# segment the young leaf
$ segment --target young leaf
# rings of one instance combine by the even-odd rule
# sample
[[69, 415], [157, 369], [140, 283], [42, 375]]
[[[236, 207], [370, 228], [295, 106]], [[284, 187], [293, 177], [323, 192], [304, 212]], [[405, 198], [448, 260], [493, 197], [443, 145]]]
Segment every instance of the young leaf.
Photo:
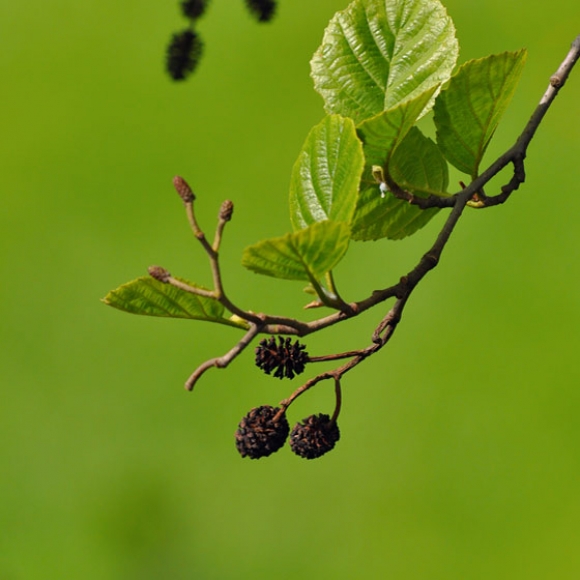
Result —
[[[326, 111], [350, 117], [359, 122], [440, 85], [448, 80], [457, 60], [458, 48], [453, 22], [439, 0], [354, 0], [346, 9], [337, 13], [326, 28], [322, 43], [311, 60], [311, 72], [316, 90], [323, 96]], [[426, 104], [423, 114], [431, 108], [434, 98]]]
[[[363, 142], [363, 149], [365, 157], [365, 167], [361, 184], [361, 189], [352, 224], [352, 238], [358, 240], [367, 240], [383, 238], [400, 239], [423, 227], [436, 212], [427, 211], [424, 216], [420, 215], [423, 211], [389, 194], [383, 199], [379, 192], [379, 187], [372, 175], [372, 167], [376, 165], [388, 169], [392, 158], [398, 147], [404, 140], [423, 109], [437, 89], [433, 88], [411, 100], [364, 121], [358, 128], [359, 135]], [[421, 155], [428, 147], [432, 158], [436, 154], [422, 140], [420, 144], [421, 149], [411, 154], [415, 156]], [[433, 165], [441, 169], [440, 163], [433, 161]], [[433, 184], [437, 189], [439, 184], [432, 178]]]
[[358, 126], [358, 133], [363, 143], [363, 150], [366, 164], [365, 175], [367, 174], [367, 168], [377, 165], [386, 167], [397, 146], [401, 143], [411, 128], [417, 120], [426, 104], [436, 91], [436, 86], [406, 102], [385, 111], [365, 121]]
[[413, 127], [394, 152], [389, 162], [388, 169], [391, 178], [402, 188], [415, 194], [426, 196], [431, 195], [448, 196], [446, 192], [449, 180], [448, 167], [447, 163], [436, 144], [422, 133], [417, 127]]
[[[163, 283], [146, 275], [122, 285], [108, 293], [106, 297], [102, 299], [104, 303], [118, 309], [131, 313], [150, 316], [180, 318], [204, 320], [243, 328], [247, 327], [243, 321], [236, 322], [223, 317], [224, 308], [217, 300], [193, 294], [169, 284]], [[187, 281], [190, 286], [200, 287]]]
[[434, 110], [434, 119], [437, 129], [437, 142], [448, 161], [458, 169], [474, 178], [477, 176], [480, 162], [498, 124], [514, 93], [528, 53], [523, 49], [516, 52], [508, 52], [466, 62], [451, 79], [448, 87], [443, 90], [437, 99]]
[[249, 269], [257, 273], [284, 279], [317, 281], [338, 264], [347, 251], [350, 235], [349, 225], [345, 223], [327, 220], [315, 223], [305, 229], [276, 238], [265, 240], [245, 249], [242, 259], [242, 264]]
[[364, 165], [364, 159], [361, 142], [357, 136], [353, 120], [336, 115], [329, 115], [311, 130], [293, 168], [290, 189], [290, 210], [293, 229], [299, 230], [317, 222], [327, 220], [350, 222], [355, 209], [361, 175]]
[[[385, 198], [381, 197], [378, 186], [372, 178], [363, 180], [355, 221], [352, 226], [352, 238], [356, 240], [374, 240], [386, 237], [392, 239], [400, 239], [414, 233], [427, 224], [439, 210], [435, 208], [423, 210], [395, 197], [387, 192]], [[414, 126], [394, 152], [388, 164], [388, 170], [391, 177], [401, 188], [423, 197], [430, 194], [444, 195], [448, 184], [448, 170], [447, 165], [438, 148], [433, 141], [422, 134], [419, 129]], [[365, 176], [370, 174], [370, 168]]]

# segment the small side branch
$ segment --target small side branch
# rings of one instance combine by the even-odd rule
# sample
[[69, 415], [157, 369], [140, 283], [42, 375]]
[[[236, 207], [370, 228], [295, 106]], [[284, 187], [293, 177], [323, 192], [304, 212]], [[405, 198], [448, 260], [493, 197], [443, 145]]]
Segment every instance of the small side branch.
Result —
[[[194, 209], [195, 195], [186, 181], [181, 176], [176, 176], [173, 181], [175, 189], [184, 202], [189, 223], [194, 235], [204, 249], [208, 257], [212, 274], [214, 289], [209, 296], [217, 300], [232, 313], [249, 322], [261, 325], [261, 320], [259, 316], [241, 309], [228, 299], [224, 291], [219, 260], [219, 250], [225, 226], [231, 219], [233, 214], [233, 203], [228, 199], [221, 204], [213, 245], [209, 243], [204, 233], [198, 224]], [[204, 296], [198, 290], [192, 290], [192, 287], [181, 287], [187, 291]], [[174, 279], [166, 280], [176, 286]]]
[[511, 162], [514, 167], [513, 176], [509, 183], [501, 187], [501, 193], [496, 196], [488, 197], [475, 207], [489, 207], [504, 203], [509, 197], [525, 180], [525, 173], [524, 162], [528, 147], [545, 115], [568, 78], [573, 67], [580, 57], [580, 34], [573, 42], [569, 51], [555, 73], [551, 76], [549, 85], [537, 106], [516, 142], [510, 149], [496, 160], [492, 165], [470, 184], [469, 188], [476, 191], [484, 186], [489, 180]]
[[194, 371], [185, 384], [185, 390], [192, 391], [196, 383], [203, 374], [212, 367], [223, 368], [227, 367], [251, 342], [256, 335], [260, 332], [260, 326], [252, 324], [250, 328], [239, 342], [229, 351], [223, 356], [210, 359], [202, 364]]

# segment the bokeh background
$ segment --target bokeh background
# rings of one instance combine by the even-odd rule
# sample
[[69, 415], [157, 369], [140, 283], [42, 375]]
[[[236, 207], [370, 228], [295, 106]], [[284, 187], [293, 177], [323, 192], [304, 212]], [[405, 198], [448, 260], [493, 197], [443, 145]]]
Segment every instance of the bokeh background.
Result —
[[[308, 130], [323, 117], [322, 102], [309, 80], [309, 60], [332, 13], [347, 6], [346, 0], [281, 0], [277, 17], [269, 26], [253, 22], [240, 0], [214, 0], [198, 28], [207, 46], [197, 74], [183, 84], [172, 83], [163, 70], [163, 51], [172, 32], [185, 27], [176, 2], [53, 1], [49, 3], [0, 3], [1, 187], [0, 227], [2, 278], [0, 285], [0, 579], [5, 580], [66, 579], [166, 579], [238, 580], [243, 578], [572, 579], [580, 578], [580, 373], [578, 364], [580, 315], [579, 233], [580, 70], [575, 71], [539, 130], [528, 154], [528, 182], [503, 207], [465, 214], [437, 269], [417, 288], [391, 345], [345, 378], [340, 442], [332, 453], [317, 461], [304, 461], [285, 449], [264, 461], [241, 460], [232, 437], [240, 418], [253, 406], [278, 403], [297, 385], [269, 378], [254, 368], [250, 351], [225, 370], [208, 372], [193, 393], [183, 391], [183, 382], [200, 362], [227, 351], [240, 336], [237, 330], [196, 322], [136, 317], [108, 308], [99, 301], [111, 288], [143, 274], [152, 263], [200, 283], [211, 282], [205, 256], [193, 239], [170, 179], [181, 173], [194, 186], [201, 225], [211, 234], [221, 200], [231, 198], [236, 208], [223, 245], [224, 277], [232, 297], [244, 308], [304, 317], [302, 284], [261, 278], [240, 268], [243, 247], [289, 230], [287, 199], [290, 170]], [[460, 38], [461, 61], [526, 46], [530, 53], [522, 82], [491, 147], [488, 161], [513, 143], [580, 27], [580, 4], [575, 0], [531, 4], [520, 0], [446, 1]], [[415, 264], [442, 224], [440, 216], [419, 234], [405, 241], [355, 244], [335, 274], [343, 295], [351, 301], [391, 283]], [[386, 307], [306, 340], [312, 355], [366, 346]], [[289, 410], [291, 424], [312, 413], [333, 411], [332, 385], [323, 383]]]

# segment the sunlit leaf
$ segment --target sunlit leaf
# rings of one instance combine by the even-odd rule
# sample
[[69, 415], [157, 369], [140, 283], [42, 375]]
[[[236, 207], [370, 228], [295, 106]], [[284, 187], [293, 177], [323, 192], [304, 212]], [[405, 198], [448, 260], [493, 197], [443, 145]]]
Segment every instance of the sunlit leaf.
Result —
[[526, 49], [515, 52], [509, 52], [469, 61], [462, 66], [437, 99], [434, 110], [438, 144], [448, 161], [461, 171], [473, 177], [477, 176], [481, 160], [497, 126], [513, 95], [520, 78], [527, 55]]
[[311, 130], [293, 169], [290, 190], [290, 211], [292, 224], [295, 230], [302, 229], [316, 222], [327, 220], [350, 222], [355, 208], [359, 185], [364, 163], [362, 145], [357, 135], [354, 123], [351, 119], [335, 115], [329, 115]]
[[[311, 61], [311, 72], [316, 90], [322, 95], [327, 112], [351, 117], [359, 122], [436, 87], [448, 80], [457, 60], [458, 48], [453, 22], [439, 0], [355, 0], [346, 9], [335, 14], [325, 32], [322, 43]], [[433, 97], [425, 106], [423, 113], [428, 111], [434, 101]]]
[[242, 264], [254, 272], [278, 278], [309, 281], [318, 280], [338, 264], [348, 249], [350, 235], [349, 226], [345, 222], [326, 221], [318, 222], [302, 230], [279, 237], [262, 241], [245, 249], [242, 259]]
[[[247, 325], [242, 321], [237, 322], [224, 317], [224, 308], [217, 300], [196, 295], [167, 283], [163, 283], [151, 277], [141, 277], [122, 285], [108, 293], [102, 301], [106, 304], [129, 313], [160, 317], [182, 318], [209, 321], [243, 328]], [[189, 282], [185, 282], [191, 286], [202, 288]]]

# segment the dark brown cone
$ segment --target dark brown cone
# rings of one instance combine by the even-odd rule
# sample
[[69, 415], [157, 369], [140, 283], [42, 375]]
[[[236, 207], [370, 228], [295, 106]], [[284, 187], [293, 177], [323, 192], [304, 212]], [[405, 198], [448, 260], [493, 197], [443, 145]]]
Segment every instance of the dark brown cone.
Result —
[[251, 410], [241, 421], [235, 434], [236, 446], [242, 457], [248, 457], [255, 459], [268, 456], [277, 451], [284, 445], [289, 433], [289, 424], [284, 413], [274, 423], [273, 420], [280, 409], [269, 406], [261, 406]]
[[305, 364], [309, 361], [308, 354], [305, 350], [306, 347], [297, 340], [292, 345], [290, 337], [285, 339], [279, 335], [277, 344], [275, 336], [268, 339], [263, 339], [255, 349], [255, 364], [267, 374], [270, 374], [275, 371], [273, 376], [282, 379], [285, 377], [291, 379], [296, 375], [301, 374], [305, 368]]
[[330, 417], [326, 414], [310, 415], [300, 423], [296, 424], [290, 435], [290, 446], [293, 452], [298, 455], [307, 459], [311, 459], [318, 458], [334, 448], [335, 444], [340, 438], [340, 433], [337, 423], [330, 421]]

